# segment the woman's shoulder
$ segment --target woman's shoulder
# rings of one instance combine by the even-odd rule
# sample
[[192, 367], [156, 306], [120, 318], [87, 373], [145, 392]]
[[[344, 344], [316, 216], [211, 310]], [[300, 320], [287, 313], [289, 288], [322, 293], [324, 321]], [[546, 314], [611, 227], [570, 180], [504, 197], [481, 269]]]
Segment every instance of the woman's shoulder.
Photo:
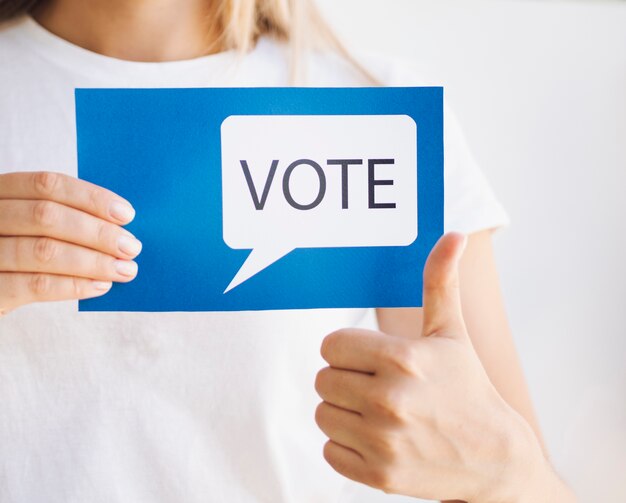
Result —
[[26, 16], [20, 16], [11, 20], [0, 21], [0, 51], [9, 45], [13, 44], [20, 38], [20, 34], [27, 28], [29, 18]]
[[[296, 74], [300, 76], [299, 80], [309, 85], [346, 87], [351, 86], [422, 86], [429, 85], [428, 80], [422, 75], [416, 62], [403, 56], [377, 51], [357, 48], [348, 46], [344, 50], [340, 47], [331, 47], [303, 52], [302, 57], [298, 59], [298, 66]], [[291, 49], [288, 44], [264, 36], [258, 43], [255, 52], [257, 56], [265, 59], [267, 64], [276, 63], [283, 64], [293, 60], [290, 53]]]
[[24, 43], [26, 39], [25, 35], [28, 30], [29, 20], [28, 16], [22, 16], [11, 20], [0, 22], [0, 67], [14, 69], [23, 58], [25, 54], [26, 48]]
[[6, 97], [6, 90], [18, 89], [21, 82], [28, 78], [37, 67], [38, 61], [33, 58], [24, 33], [25, 27], [24, 16], [17, 19], [0, 23], [0, 88], [4, 97]]
[[417, 63], [399, 55], [376, 51], [347, 47], [345, 51], [328, 51], [316, 54], [315, 59], [318, 67], [325, 67], [334, 74], [345, 80], [352, 80], [351, 84], [358, 85], [407, 86], [421, 86], [428, 85], [427, 80], [421, 75]]
[[406, 56], [403, 56], [398, 54], [371, 50], [354, 50], [350, 52], [357, 61], [384, 86], [424, 86], [433, 85], [432, 81], [428, 78], [427, 71], [420, 67], [419, 62]]

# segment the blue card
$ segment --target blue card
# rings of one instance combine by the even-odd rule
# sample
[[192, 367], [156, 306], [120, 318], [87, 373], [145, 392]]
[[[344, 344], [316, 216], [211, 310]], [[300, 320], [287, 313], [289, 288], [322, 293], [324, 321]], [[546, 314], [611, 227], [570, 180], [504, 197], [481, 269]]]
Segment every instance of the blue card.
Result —
[[422, 304], [422, 272], [426, 258], [443, 231], [443, 88], [220, 88], [186, 89], [76, 89], [78, 177], [110, 189], [132, 202], [137, 216], [127, 228], [143, 242], [137, 278], [128, 284], [117, 284], [104, 296], [79, 302], [80, 311], [225, 311], [324, 308], [381, 307], [416, 307]]

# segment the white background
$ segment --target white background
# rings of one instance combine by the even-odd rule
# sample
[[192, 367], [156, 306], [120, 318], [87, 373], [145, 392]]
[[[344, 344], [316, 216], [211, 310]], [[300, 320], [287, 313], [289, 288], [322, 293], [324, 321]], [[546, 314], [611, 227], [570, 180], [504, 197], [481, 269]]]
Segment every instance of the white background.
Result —
[[[555, 466], [575, 489], [582, 502], [626, 501], [626, 224], [626, 1], [447, 0], [321, 0], [321, 4], [344, 39], [355, 46], [408, 56], [431, 82], [444, 84], [448, 98], [458, 114], [475, 155], [512, 218], [512, 226], [495, 234], [497, 258], [510, 320], [536, 407]], [[415, 500], [369, 493], [360, 499], [362, 503]]]

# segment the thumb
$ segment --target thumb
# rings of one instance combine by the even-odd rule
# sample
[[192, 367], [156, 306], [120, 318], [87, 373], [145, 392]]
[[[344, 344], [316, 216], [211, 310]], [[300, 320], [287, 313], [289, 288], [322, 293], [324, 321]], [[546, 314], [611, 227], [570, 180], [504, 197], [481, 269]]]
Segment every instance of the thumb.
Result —
[[466, 245], [467, 237], [460, 233], [449, 233], [442, 236], [431, 251], [425, 265], [423, 277], [423, 328], [422, 332], [423, 336], [442, 335], [457, 337], [468, 337], [462, 313], [459, 283], [458, 263]]

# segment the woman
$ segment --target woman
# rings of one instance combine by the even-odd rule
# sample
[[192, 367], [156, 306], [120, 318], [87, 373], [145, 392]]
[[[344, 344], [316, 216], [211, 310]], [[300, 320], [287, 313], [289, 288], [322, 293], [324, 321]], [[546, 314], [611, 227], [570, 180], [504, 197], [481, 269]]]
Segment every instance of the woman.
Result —
[[[0, 400], [0, 501], [7, 502], [165, 501], [170, 502], [240, 501], [303, 502], [347, 501], [356, 481], [390, 492], [417, 497], [477, 501], [568, 501], [573, 498], [551, 469], [542, 451], [540, 435], [505, 318], [491, 249], [490, 230], [506, 223], [506, 216], [470, 157], [455, 119], [446, 111], [446, 229], [451, 231], [433, 249], [424, 273], [424, 309], [392, 309], [366, 310], [328, 310], [222, 313], [76, 313], [75, 300], [107, 294], [113, 282], [129, 282], [137, 275], [141, 242], [122, 228], [135, 217], [131, 200], [76, 179], [73, 89], [82, 87], [284, 86], [302, 78], [308, 86], [370, 85], [369, 73], [386, 85], [419, 84], [398, 65], [366, 58], [352, 63], [305, 0], [0, 0], [0, 43], [0, 303]], [[307, 53], [305, 48], [326, 45]]]

